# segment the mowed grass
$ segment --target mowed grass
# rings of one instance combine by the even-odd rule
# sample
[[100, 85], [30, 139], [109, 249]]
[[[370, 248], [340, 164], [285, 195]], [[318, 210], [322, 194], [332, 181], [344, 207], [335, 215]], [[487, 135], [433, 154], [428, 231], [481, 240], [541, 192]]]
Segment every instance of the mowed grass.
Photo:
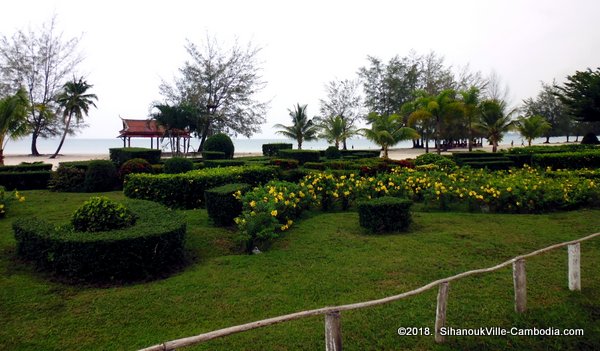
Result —
[[[38, 216], [58, 223], [67, 221], [74, 210], [93, 194], [73, 194], [27, 191], [25, 203], [13, 206], [7, 218], [0, 221], [0, 346], [13, 350], [132, 350], [225, 327], [303, 310], [370, 300], [400, 293], [417, 288], [434, 280], [472, 269], [488, 267], [533, 250], [600, 231], [600, 210], [587, 210], [539, 215], [503, 215], [437, 212], [414, 212], [414, 226], [408, 234], [369, 236], [359, 227], [357, 213], [309, 213], [267, 252], [252, 256], [236, 254], [232, 240], [236, 231], [211, 227], [205, 210], [184, 211], [188, 221], [187, 247], [191, 263], [185, 270], [164, 279], [121, 286], [79, 286], [57, 282], [16, 257], [11, 222], [15, 217]], [[520, 315], [514, 312], [511, 268], [451, 283], [448, 310], [448, 326], [456, 328], [500, 327], [507, 328], [583, 328], [585, 336], [448, 337], [446, 344], [436, 345], [432, 336], [397, 336], [398, 327], [428, 328], [433, 333], [437, 289], [387, 305], [342, 313], [343, 342], [345, 350], [362, 350], [599, 349], [600, 342], [600, 242], [600, 238], [582, 244], [582, 292], [570, 292], [567, 287], [567, 254], [564, 248], [527, 261], [528, 287], [528, 312]], [[234, 335], [188, 349], [194, 350], [324, 350], [323, 317], [312, 317]], [[115, 200], [123, 199], [121, 192], [104, 194]]]

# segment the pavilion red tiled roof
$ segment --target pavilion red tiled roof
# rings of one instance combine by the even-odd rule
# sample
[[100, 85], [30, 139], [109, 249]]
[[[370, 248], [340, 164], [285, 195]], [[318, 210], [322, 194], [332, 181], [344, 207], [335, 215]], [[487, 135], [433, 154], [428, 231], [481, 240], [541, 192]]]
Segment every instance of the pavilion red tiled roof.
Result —
[[[123, 128], [120, 132], [119, 137], [160, 137], [164, 136], [166, 130], [163, 126], [158, 124], [156, 120], [148, 119], [144, 120], [126, 119], [122, 118]], [[188, 132], [180, 130], [173, 130], [181, 136], [189, 136]]]

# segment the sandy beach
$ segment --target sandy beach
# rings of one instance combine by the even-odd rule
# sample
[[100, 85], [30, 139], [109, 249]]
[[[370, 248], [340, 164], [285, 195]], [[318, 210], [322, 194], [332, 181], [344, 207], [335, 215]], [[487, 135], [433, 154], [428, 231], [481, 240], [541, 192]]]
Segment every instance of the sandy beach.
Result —
[[[53, 164], [55, 170], [60, 162], [81, 161], [100, 159], [103, 160], [109, 159], [108, 153], [103, 154], [99, 153], [97, 154], [68, 154], [60, 155], [54, 159], [49, 158], [50, 155], [44, 155], [35, 157], [27, 155], [5, 155], [4, 164], [7, 165], [16, 165], [25, 162], [41, 162]], [[425, 153], [425, 149], [403, 148], [393, 148], [389, 150], [389, 157], [396, 160], [413, 159], [418, 156]], [[235, 157], [262, 156], [262, 152], [243, 152], [235, 154]], [[467, 152], [468, 148], [455, 148], [450, 151], [441, 153], [444, 154], [450, 154], [453, 152]], [[474, 150], [492, 152], [492, 146], [484, 145], [486, 146], [474, 148]], [[499, 145], [499, 150], [506, 149], [512, 147], [508, 144], [504, 145]], [[566, 143], [551, 143], [549, 144], [542, 144], [545, 145], [562, 145]], [[435, 152], [435, 148], [430, 148], [430, 152]]]

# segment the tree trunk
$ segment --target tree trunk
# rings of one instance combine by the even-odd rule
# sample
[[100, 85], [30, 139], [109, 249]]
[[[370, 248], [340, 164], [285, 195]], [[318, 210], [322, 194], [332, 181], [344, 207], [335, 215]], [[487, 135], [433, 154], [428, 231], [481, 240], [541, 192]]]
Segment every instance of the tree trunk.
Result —
[[532, 140], [531, 138], [528, 138], [528, 146], [531, 146]]
[[438, 155], [441, 155], [441, 121], [440, 117], [436, 117], [436, 150]]
[[388, 147], [389, 146], [385, 145], [383, 147], [383, 158], [387, 160], [388, 158]]
[[53, 155], [49, 157], [52, 159], [56, 158], [60, 151], [62, 147], [66, 137], [70, 123], [72, 116], [72, 111], [70, 112], [65, 125], [65, 129], [63, 133], [62, 137], [57, 149]]
[[550, 136], [546, 136], [546, 141], [543, 143], [547, 144], [551, 143], [549, 142]]
[[35, 130], [32, 133], [31, 153], [31, 156], [40, 156], [40, 153], [38, 152], [37, 145], [37, 139], [39, 136], [39, 132]]
[[471, 117], [469, 117], [469, 133], [468, 148], [469, 152], [472, 152], [473, 146], [472, 124]]

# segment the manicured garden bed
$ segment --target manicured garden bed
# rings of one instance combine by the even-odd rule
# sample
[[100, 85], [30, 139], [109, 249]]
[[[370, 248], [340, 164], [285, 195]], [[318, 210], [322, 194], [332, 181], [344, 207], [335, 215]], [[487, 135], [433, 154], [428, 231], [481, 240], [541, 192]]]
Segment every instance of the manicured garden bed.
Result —
[[[55, 193], [44, 191], [23, 191], [27, 200], [11, 207], [8, 217], [0, 221], [0, 323], [0, 343], [8, 349], [32, 350], [95, 349], [111, 350], [140, 348], [164, 341], [300, 310], [363, 301], [407, 291], [437, 279], [471, 269], [491, 266], [514, 256], [559, 242], [573, 239], [598, 231], [600, 227], [600, 210], [587, 210], [531, 215], [436, 212], [421, 212], [422, 204], [415, 204], [414, 223], [407, 234], [369, 236], [359, 227], [357, 212], [304, 212], [294, 225], [262, 255], [244, 255], [234, 244], [237, 233], [232, 229], [212, 227], [204, 209], [177, 211], [186, 217], [188, 228], [186, 250], [193, 263], [184, 271], [165, 279], [124, 286], [69, 285], [53, 281], [16, 257], [16, 244], [10, 227], [13, 219], [35, 215], [54, 223], [63, 223], [84, 200], [95, 194]], [[342, 324], [344, 348], [348, 350], [384, 349], [440, 350], [489, 349], [591, 349], [600, 344], [600, 292], [600, 239], [582, 244], [582, 292], [569, 292], [566, 281], [566, 250], [561, 250], [527, 261], [529, 312], [519, 316], [513, 312], [512, 273], [509, 269], [451, 284], [447, 325], [459, 328], [500, 327], [527, 327], [584, 328], [583, 337], [449, 337], [446, 345], [436, 345], [431, 336], [399, 337], [396, 331], [401, 326], [434, 327], [436, 290], [385, 306], [343, 313]], [[191, 349], [246, 350], [268, 349], [287, 350], [323, 348], [323, 320], [317, 317], [274, 326], [213, 341]], [[113, 200], [124, 200], [120, 192], [103, 193]]]

